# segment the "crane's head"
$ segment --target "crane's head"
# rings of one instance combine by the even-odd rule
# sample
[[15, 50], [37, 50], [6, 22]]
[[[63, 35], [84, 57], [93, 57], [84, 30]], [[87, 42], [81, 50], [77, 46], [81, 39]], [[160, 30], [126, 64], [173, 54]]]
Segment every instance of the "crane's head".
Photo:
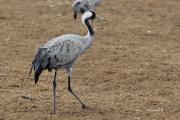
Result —
[[83, 14], [81, 19], [84, 24], [85, 19], [86, 20], [92, 20], [96, 19], [96, 13], [92, 11], [88, 11]]
[[81, 19], [84, 25], [85, 20], [92, 20], [93, 22], [94, 19], [106, 21], [105, 19], [97, 15], [96, 14], [94, 11], [88, 11], [83, 14]]

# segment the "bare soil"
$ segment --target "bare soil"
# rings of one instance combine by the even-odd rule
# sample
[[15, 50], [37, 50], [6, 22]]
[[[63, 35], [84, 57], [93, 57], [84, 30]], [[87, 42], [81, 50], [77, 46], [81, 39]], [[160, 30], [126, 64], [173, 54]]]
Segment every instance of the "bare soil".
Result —
[[[37, 86], [32, 79], [27, 79], [28, 73], [31, 66], [31, 61], [35, 53], [36, 49], [50, 39], [59, 35], [70, 33], [85, 35], [87, 31], [80, 21], [80, 15], [77, 21], [73, 20], [73, 16], [71, 8], [71, 0], [0, 0], [0, 94], [0, 120], [48, 120], [52, 119], [57, 120], [147, 120], [180, 120], [180, 0], [104, 0], [101, 6], [96, 9], [97, 13], [107, 19], [107, 22], [95, 21], [93, 25], [95, 30], [96, 34], [92, 47], [83, 55], [77, 60], [73, 68], [73, 72], [72, 76], [73, 82], [73, 90], [93, 110], [88, 110], [82, 111], [79, 102], [67, 91], [67, 76], [65, 71], [58, 71], [57, 92], [57, 115], [51, 115], [52, 85], [53, 72], [51, 73], [45, 71], [42, 75]], [[31, 96], [32, 100], [23, 99], [22, 96]]]

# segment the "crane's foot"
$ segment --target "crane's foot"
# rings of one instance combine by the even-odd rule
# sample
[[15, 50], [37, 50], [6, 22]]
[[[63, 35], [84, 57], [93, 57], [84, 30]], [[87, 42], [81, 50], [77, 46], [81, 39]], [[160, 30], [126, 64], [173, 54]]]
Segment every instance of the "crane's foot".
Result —
[[82, 104], [82, 108], [81, 106], [82, 110], [91, 110], [91, 108], [86, 106], [87, 105]]
[[49, 113], [52, 114], [56, 114], [56, 112], [57, 111], [53, 110]]
[[51, 115], [55, 115], [57, 113], [55, 112], [50, 112]]

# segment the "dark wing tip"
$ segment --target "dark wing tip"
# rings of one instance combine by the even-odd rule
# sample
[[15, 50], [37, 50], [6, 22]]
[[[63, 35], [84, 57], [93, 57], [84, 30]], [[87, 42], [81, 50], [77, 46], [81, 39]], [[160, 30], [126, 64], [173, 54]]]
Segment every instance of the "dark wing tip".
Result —
[[42, 72], [42, 68], [40, 66], [37, 71], [36, 70], [34, 75], [35, 79], [35, 83], [36, 85], [39, 79], [39, 77]]
[[77, 14], [74, 10], [74, 19], [77, 19]]

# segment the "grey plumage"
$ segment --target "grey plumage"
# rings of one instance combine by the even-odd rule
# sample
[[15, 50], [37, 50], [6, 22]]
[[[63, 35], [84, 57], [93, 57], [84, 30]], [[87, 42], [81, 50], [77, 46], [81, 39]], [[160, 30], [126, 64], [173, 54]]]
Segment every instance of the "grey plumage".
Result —
[[32, 67], [29, 75], [31, 74], [32, 69], [34, 69], [34, 72], [35, 84], [37, 83], [42, 72], [47, 69], [51, 72], [53, 68], [55, 71], [55, 73], [53, 83], [53, 112], [51, 113], [55, 113], [55, 102], [56, 84], [56, 78], [57, 70], [60, 69], [66, 69], [66, 70], [68, 74], [68, 89], [77, 99], [81, 104], [82, 106], [82, 108], [87, 108], [83, 102], [74, 94], [71, 88], [70, 79], [71, 74], [72, 70], [72, 66], [75, 61], [85, 50], [91, 46], [93, 39], [94, 33], [93, 29], [89, 23], [88, 20], [92, 19], [92, 20], [96, 18], [96, 14], [93, 12], [88, 11], [84, 13], [82, 17], [82, 23], [87, 27], [88, 31], [87, 35], [86, 36], [82, 36], [74, 34], [69, 34], [60, 36], [50, 40], [38, 49], [32, 63]]
[[76, 19], [78, 14], [80, 14], [81, 12], [81, 14], [85, 12], [86, 11], [94, 10], [95, 6], [99, 5], [101, 2], [101, 0], [73, 0], [72, 8], [74, 13], [74, 19]]
[[53, 69], [60, 69], [64, 68], [66, 69], [71, 68], [73, 64], [76, 59], [86, 48], [86, 41], [85, 43], [86, 38], [78, 35], [72, 34], [67, 34], [53, 39], [49, 41], [44, 45], [38, 49], [34, 58], [33, 62], [32, 62], [35, 73], [35, 83], [37, 83], [40, 75], [42, 71], [47, 69], [50, 71]]

